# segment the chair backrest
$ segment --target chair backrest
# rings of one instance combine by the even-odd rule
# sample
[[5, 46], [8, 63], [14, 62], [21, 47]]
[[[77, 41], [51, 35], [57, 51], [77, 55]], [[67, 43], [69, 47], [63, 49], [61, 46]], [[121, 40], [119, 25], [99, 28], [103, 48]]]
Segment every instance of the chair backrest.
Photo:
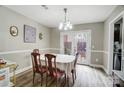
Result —
[[76, 53], [74, 63], [74, 69], [76, 66], [77, 62], [79, 54], [80, 53]]
[[40, 55], [41, 54], [37, 53], [32, 52], [31, 55], [32, 60], [33, 70], [35, 72], [39, 72], [43, 69], [40, 68], [42, 67], [40, 59]]
[[48, 69], [49, 74], [52, 76], [54, 75], [54, 72], [52, 72], [56, 70], [56, 56], [51, 54], [45, 54], [45, 62], [46, 66]]
[[35, 53], [39, 53], [39, 49], [34, 49], [33, 52]]

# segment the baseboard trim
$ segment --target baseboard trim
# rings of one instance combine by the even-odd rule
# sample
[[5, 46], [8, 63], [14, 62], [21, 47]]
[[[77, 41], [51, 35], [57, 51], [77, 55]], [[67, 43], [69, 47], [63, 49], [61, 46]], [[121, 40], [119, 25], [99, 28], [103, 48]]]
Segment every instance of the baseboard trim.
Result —
[[93, 67], [102, 68], [104, 66], [100, 65], [94, 64], [89, 64], [89, 66]]
[[109, 75], [110, 75], [106, 68], [103, 66], [102, 68], [108, 76]]
[[[100, 68], [104, 70], [107, 75], [109, 75], [109, 74], [106, 68], [102, 65], [93, 64], [89, 64], [89, 66], [94, 67]], [[33, 66], [29, 66], [27, 67], [26, 67], [22, 69], [17, 70], [15, 73], [16, 75], [26, 71], [27, 70], [31, 69], [32, 67]], [[13, 76], [13, 73], [10, 73], [10, 76]]]
[[[16, 75], [26, 71], [27, 70], [31, 69], [32, 67], [33, 66], [30, 66], [26, 67], [22, 69], [20, 69], [16, 71], [15, 72]], [[13, 72], [9, 74], [11, 75], [9, 76], [13, 76]]]
[[104, 70], [107, 75], [109, 75], [108, 71], [107, 70], [103, 65], [91, 64], [88, 66], [100, 68]]

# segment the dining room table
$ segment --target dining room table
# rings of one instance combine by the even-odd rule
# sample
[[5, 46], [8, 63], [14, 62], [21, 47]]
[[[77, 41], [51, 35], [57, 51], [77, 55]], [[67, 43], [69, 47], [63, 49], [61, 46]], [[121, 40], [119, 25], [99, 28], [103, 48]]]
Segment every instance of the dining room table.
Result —
[[[67, 84], [69, 87], [69, 80], [71, 77], [71, 71], [74, 67], [74, 64], [75, 56], [73, 55], [59, 54], [57, 54], [51, 53], [56, 56], [56, 67], [64, 71], [65, 71], [66, 75], [67, 75], [66, 82], [67, 80]], [[44, 55], [46, 54], [42, 54], [41, 57], [41, 63], [42, 61], [44, 65], [45, 63], [45, 56]]]

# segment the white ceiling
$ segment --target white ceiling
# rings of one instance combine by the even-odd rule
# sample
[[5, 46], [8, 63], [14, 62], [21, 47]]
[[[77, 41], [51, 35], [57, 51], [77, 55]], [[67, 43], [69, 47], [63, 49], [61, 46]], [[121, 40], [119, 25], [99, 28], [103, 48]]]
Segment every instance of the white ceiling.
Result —
[[12, 6], [7, 5], [6, 7], [7, 7], [17, 12], [34, 20], [48, 27], [57, 27], [59, 25], [60, 21], [63, 21], [64, 17], [64, 13], [63, 8], [67, 8], [68, 10], [68, 14], [69, 20], [70, 20], [72, 24], [81, 24], [86, 23], [101, 22], [105, 21], [107, 18], [115, 8], [117, 6], [111, 5], [50, 5], [46, 6], [50, 9], [46, 10], [42, 7], [39, 5], [10, 5]]

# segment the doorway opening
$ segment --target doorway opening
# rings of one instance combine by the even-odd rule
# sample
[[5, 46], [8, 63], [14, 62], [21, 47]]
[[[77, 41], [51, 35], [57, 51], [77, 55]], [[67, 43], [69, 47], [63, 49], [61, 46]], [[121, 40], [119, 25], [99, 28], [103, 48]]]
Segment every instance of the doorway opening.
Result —
[[121, 18], [116, 22], [114, 24], [114, 39], [113, 52], [113, 70], [121, 70], [122, 60], [121, 61], [122, 57], [122, 28], [123, 22], [123, 18]]
[[109, 39], [108, 46], [109, 44], [108, 48], [108, 52], [109, 50], [108, 55], [108, 62], [107, 73], [110, 75], [112, 75], [112, 70], [118, 70], [122, 71], [124, 70], [123, 68], [124, 60], [123, 62], [124, 55], [124, 51], [123, 53], [124, 49], [124, 34], [123, 29], [124, 25], [123, 27], [124, 23], [123, 25], [124, 20], [123, 15], [124, 17], [124, 12], [121, 12], [116, 18], [109, 23]]
[[90, 61], [90, 54], [91, 38], [91, 32], [90, 30], [87, 30], [83, 31], [75, 31], [61, 32], [60, 39], [60, 43], [61, 53], [71, 55], [76, 55], [74, 54], [79, 53], [78, 64], [84, 64], [89, 65]]

